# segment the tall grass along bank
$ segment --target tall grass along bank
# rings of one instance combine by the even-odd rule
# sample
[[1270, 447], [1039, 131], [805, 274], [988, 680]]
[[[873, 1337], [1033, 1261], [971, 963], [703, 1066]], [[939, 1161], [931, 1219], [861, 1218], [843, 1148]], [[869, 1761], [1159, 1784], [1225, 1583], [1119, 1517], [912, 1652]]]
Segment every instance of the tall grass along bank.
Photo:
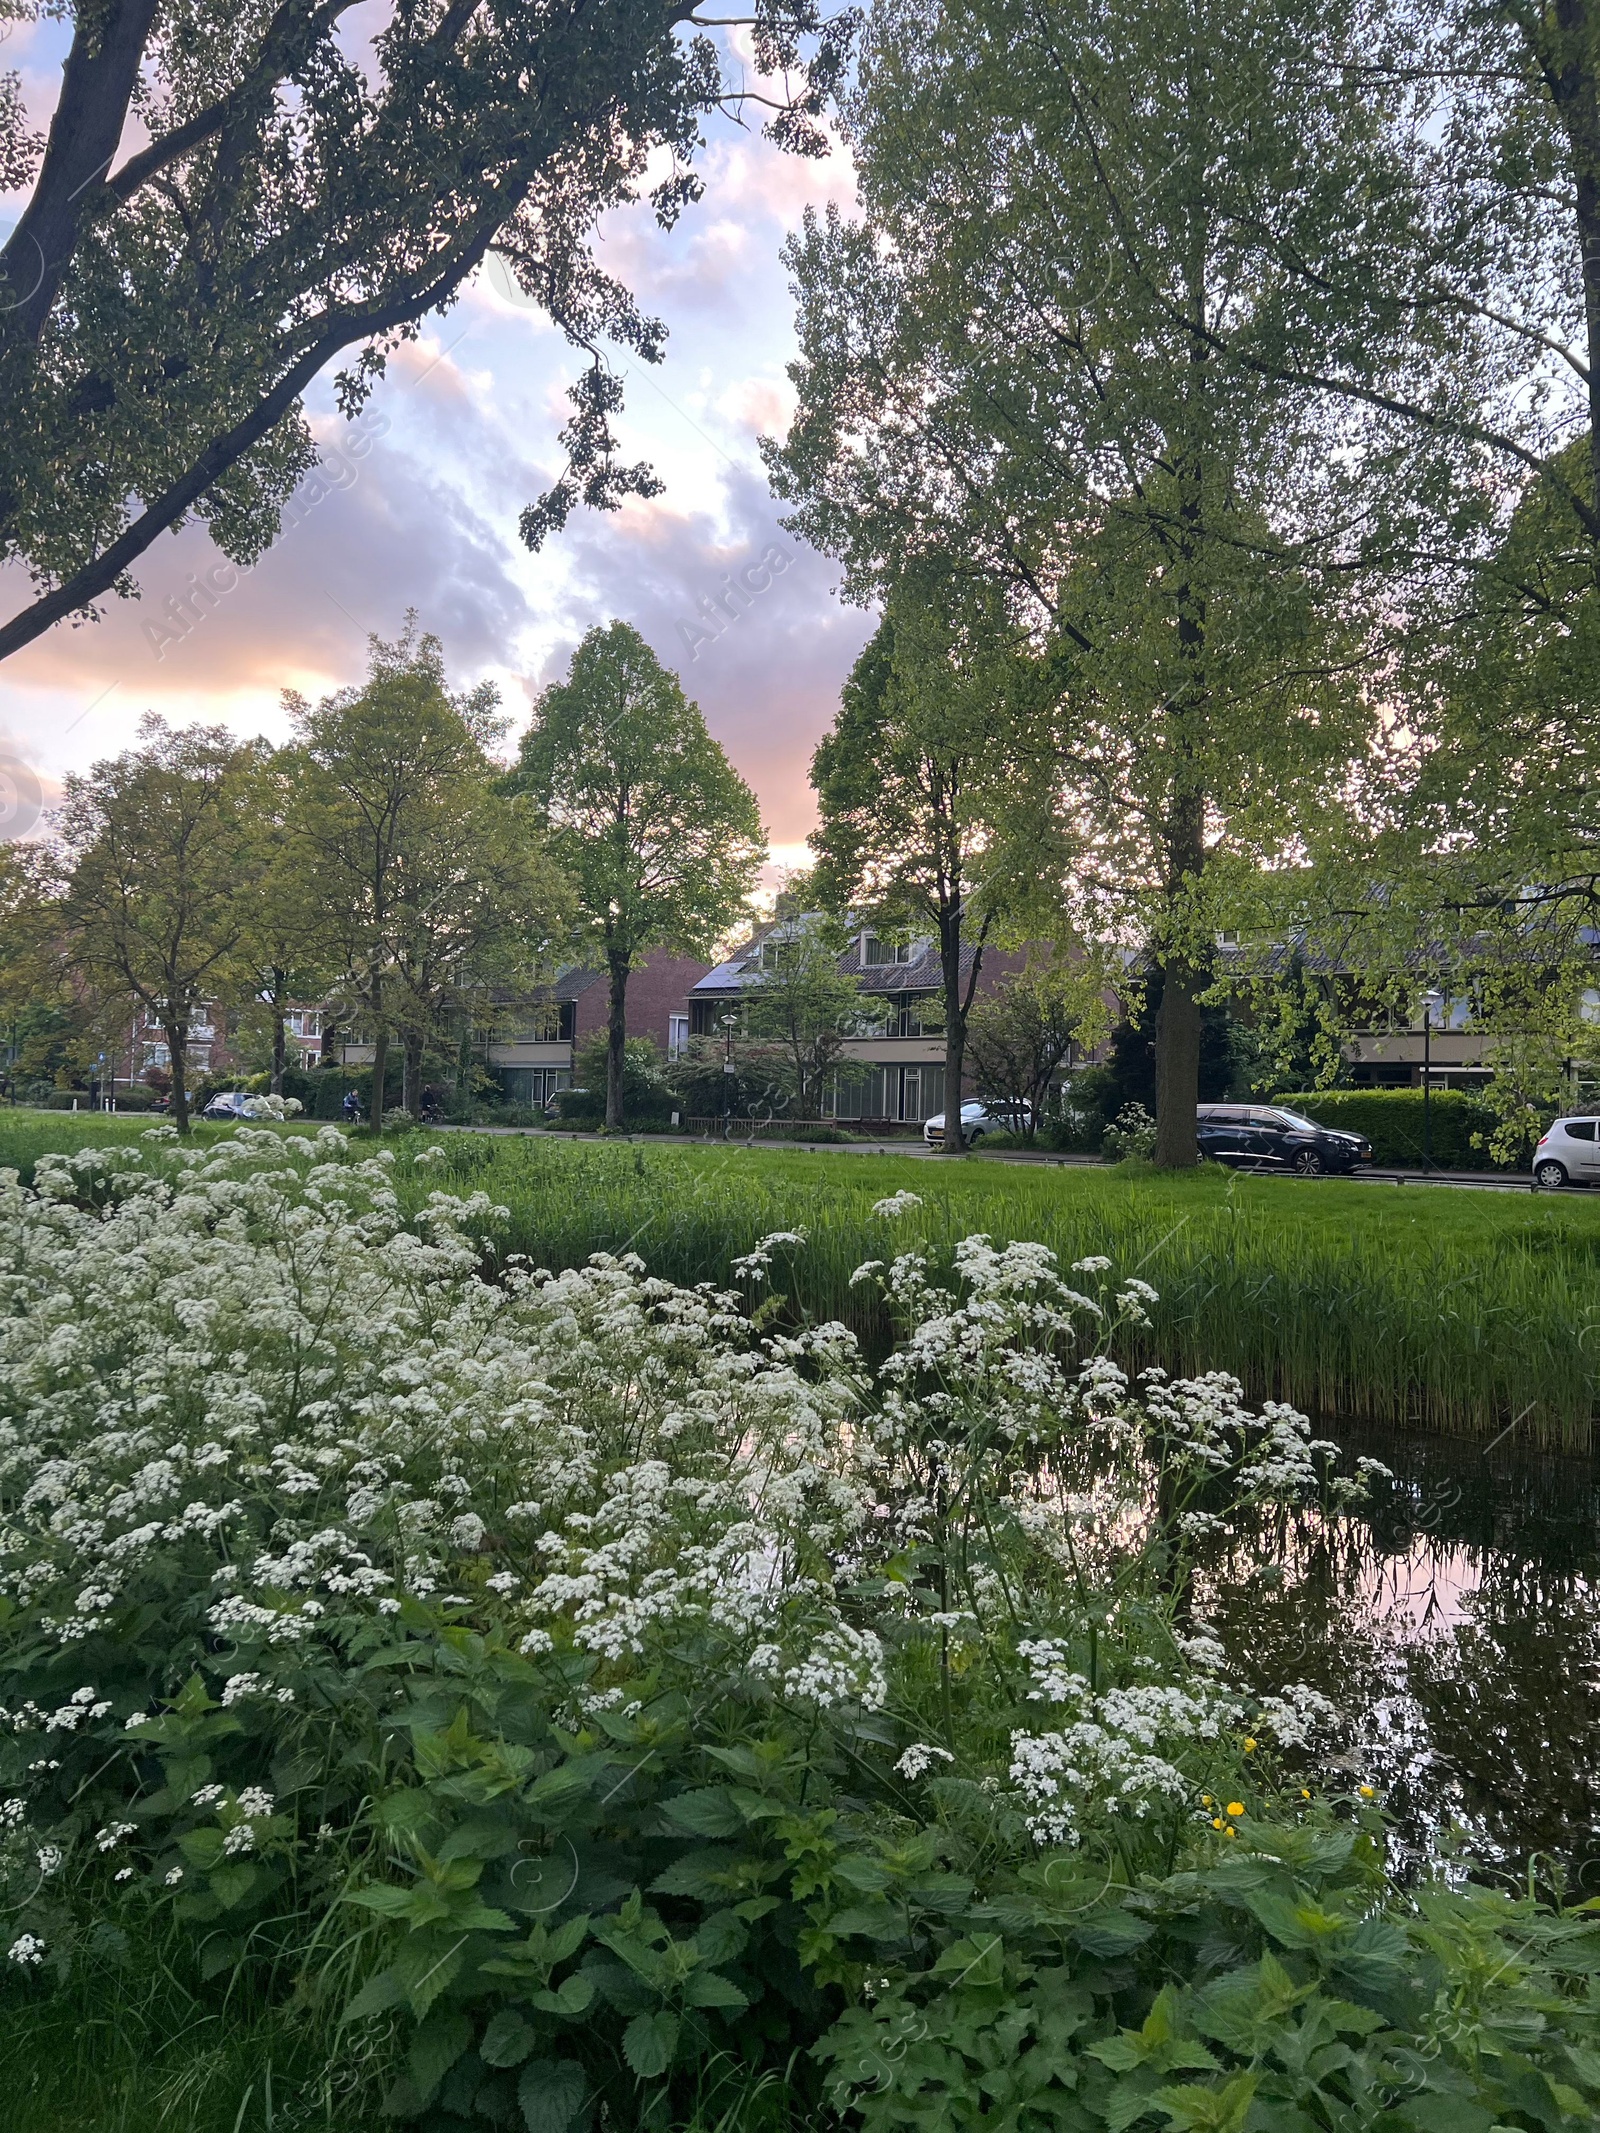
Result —
[[[872, 1293], [850, 1285], [853, 1268], [889, 1244], [876, 1202], [902, 1188], [918, 1196], [899, 1232], [947, 1260], [958, 1238], [971, 1233], [1044, 1242], [1064, 1261], [1101, 1254], [1148, 1280], [1160, 1293], [1148, 1328], [1126, 1328], [1119, 1361], [1232, 1371], [1255, 1398], [1281, 1398], [1323, 1418], [1416, 1426], [1484, 1441], [1512, 1426], [1525, 1441], [1576, 1450], [1592, 1449], [1600, 1367], [1600, 1195], [1485, 1194], [1348, 1181], [1251, 1178], [1210, 1169], [1174, 1178], [1135, 1168], [1067, 1169], [774, 1150], [416, 1135], [396, 1139], [395, 1187], [406, 1210], [420, 1209], [438, 1182], [479, 1185], [506, 1210], [492, 1248], [556, 1269], [582, 1265], [595, 1250], [635, 1249], [676, 1282], [725, 1281], [730, 1262], [772, 1230], [804, 1226], [810, 1242], [781, 1283], [795, 1310], [841, 1320], [871, 1342], [885, 1338], [886, 1326]], [[142, 1125], [0, 1113], [0, 1163], [29, 1173], [39, 1153], [88, 1145], [139, 1145]]]
[[[890, 1245], [874, 1203], [902, 1188], [919, 1197], [897, 1232], [947, 1261], [957, 1239], [973, 1232], [1046, 1243], [1063, 1262], [1103, 1254], [1158, 1289], [1149, 1327], [1127, 1328], [1118, 1359], [1133, 1368], [1158, 1359], [1176, 1370], [1222, 1368], [1240, 1377], [1253, 1397], [1283, 1399], [1322, 1417], [1411, 1425], [1487, 1440], [1513, 1424], [1532, 1442], [1578, 1450], [1592, 1446], [1600, 1359], [1600, 1200], [1384, 1187], [1358, 1181], [1253, 1179], [1212, 1169], [1177, 1178], [1121, 1166], [1101, 1171], [752, 1150], [558, 1144], [532, 1137], [511, 1142], [451, 1139], [441, 1158], [448, 1172], [479, 1184], [508, 1209], [504, 1245], [552, 1268], [579, 1265], [593, 1250], [637, 1249], [675, 1281], [723, 1280], [731, 1260], [773, 1228], [804, 1227], [809, 1243], [781, 1284], [803, 1312], [838, 1317], [870, 1341], [884, 1334], [873, 1295], [849, 1284], [853, 1268]], [[400, 1163], [401, 1195], [421, 1194]]]

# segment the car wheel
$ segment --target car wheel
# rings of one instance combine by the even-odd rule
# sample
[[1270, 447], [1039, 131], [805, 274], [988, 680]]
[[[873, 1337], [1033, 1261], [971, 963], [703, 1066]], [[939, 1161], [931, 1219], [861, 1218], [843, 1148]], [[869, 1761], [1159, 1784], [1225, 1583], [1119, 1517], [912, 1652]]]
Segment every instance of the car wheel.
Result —
[[1540, 1163], [1535, 1169], [1535, 1181], [1541, 1188], [1556, 1189], [1565, 1186], [1568, 1182], [1568, 1175], [1564, 1166], [1558, 1161], [1551, 1160]]
[[966, 1136], [966, 1143], [969, 1148], [975, 1148], [981, 1141], [983, 1137], [983, 1129], [977, 1129]]
[[1293, 1169], [1298, 1176], [1312, 1177], [1322, 1174], [1324, 1165], [1321, 1157], [1315, 1149], [1302, 1149], [1293, 1158]]

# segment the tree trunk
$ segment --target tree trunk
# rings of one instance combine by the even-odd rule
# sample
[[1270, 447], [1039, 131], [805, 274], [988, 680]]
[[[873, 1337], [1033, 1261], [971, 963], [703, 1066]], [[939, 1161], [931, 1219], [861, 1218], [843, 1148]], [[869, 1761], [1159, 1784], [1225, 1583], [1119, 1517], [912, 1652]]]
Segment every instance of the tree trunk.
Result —
[[626, 1028], [626, 993], [630, 969], [630, 958], [626, 953], [609, 952], [607, 957], [609, 974], [607, 1073], [605, 1124], [608, 1131], [622, 1131], [625, 1125], [623, 1096]]
[[1554, 7], [1534, 11], [1523, 31], [1568, 140], [1577, 244], [1584, 300], [1587, 365], [1589, 493], [1587, 515], [1578, 510], [1590, 546], [1592, 571], [1600, 582], [1600, 49], [1592, 0], [1555, 0]]
[[464, 1016], [459, 1037], [454, 1085], [455, 1108], [465, 1116], [471, 1092], [473, 1025], [471, 1016]]
[[285, 1002], [286, 972], [275, 966], [272, 972], [272, 1064], [270, 1090], [273, 1096], [282, 1098], [286, 1063]]
[[401, 1106], [412, 1118], [420, 1118], [423, 1042], [420, 1036], [408, 1034], [403, 1041], [402, 1085]]
[[374, 1023], [374, 1050], [370, 1107], [370, 1122], [373, 1130], [382, 1133], [389, 1034], [383, 1011], [381, 989], [375, 985], [371, 1001]]
[[945, 1063], [944, 1130], [939, 1152], [958, 1156], [967, 1152], [962, 1117], [962, 1092], [966, 1039], [966, 1008], [962, 996], [960, 963], [961, 937], [961, 905], [958, 898], [940, 917], [941, 970], [945, 1020]]
[[1157, 1132], [1154, 1161], [1161, 1168], [1193, 1168], [1198, 1162], [1196, 1119], [1200, 1041], [1202, 1021], [1197, 989], [1191, 971], [1176, 961], [1163, 970], [1162, 1000], [1156, 1016], [1155, 1051]]
[[186, 1070], [187, 1025], [163, 1023], [168, 1046], [171, 1077], [171, 1115], [180, 1137], [189, 1138], [191, 1129]]

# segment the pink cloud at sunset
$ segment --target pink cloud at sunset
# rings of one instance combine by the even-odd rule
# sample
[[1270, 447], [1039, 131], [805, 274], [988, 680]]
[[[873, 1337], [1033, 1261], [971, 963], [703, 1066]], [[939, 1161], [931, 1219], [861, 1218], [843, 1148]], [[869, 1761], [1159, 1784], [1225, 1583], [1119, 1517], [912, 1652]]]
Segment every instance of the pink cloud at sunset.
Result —
[[[752, 783], [791, 865], [814, 816], [805, 769], [871, 621], [835, 599], [833, 567], [782, 531], [755, 454], [757, 437], [786, 429], [794, 401], [784, 370], [795, 349], [780, 246], [808, 205], [854, 201], [853, 173], [842, 149], [820, 160], [784, 156], [754, 133], [719, 122], [701, 162], [706, 197], [664, 233], [645, 204], [606, 220], [600, 256], [668, 326], [665, 362], [649, 369], [620, 351], [627, 403], [618, 425], [623, 456], [652, 463], [667, 485], [660, 500], [609, 516], [579, 515], [537, 556], [519, 542], [517, 517], [557, 476], [568, 387], [584, 361], [493, 262], [417, 340], [396, 350], [360, 424], [337, 417], [325, 379], [307, 402], [324, 460], [297, 492], [274, 546], [248, 571], [229, 566], [200, 524], [163, 539], [135, 565], [138, 600], [106, 602], [100, 621], [57, 628], [0, 667], [0, 747], [47, 781], [132, 743], [144, 712], [282, 736], [282, 690], [318, 695], [360, 679], [369, 632], [393, 638], [410, 607], [441, 640], [456, 683], [495, 678], [518, 725], [537, 686], [562, 668], [586, 628], [615, 616], [634, 622], [704, 708], [711, 728]], [[754, 595], [729, 584], [776, 546], [783, 560]], [[36, 44], [42, 109], [55, 92], [54, 44]], [[0, 573], [0, 614], [25, 604], [20, 575]]]

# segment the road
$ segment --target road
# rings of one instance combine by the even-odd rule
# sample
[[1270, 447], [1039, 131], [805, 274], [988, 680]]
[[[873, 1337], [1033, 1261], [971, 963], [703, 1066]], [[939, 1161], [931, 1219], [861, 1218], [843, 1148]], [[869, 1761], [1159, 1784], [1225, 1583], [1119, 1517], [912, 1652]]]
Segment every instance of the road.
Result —
[[[1391, 1188], [1415, 1187], [1527, 1193], [1538, 1190], [1529, 1173], [1487, 1174], [1370, 1167], [1348, 1174], [1350, 1181]], [[673, 1145], [724, 1146], [750, 1150], [777, 1149], [791, 1154], [844, 1155], [892, 1155], [937, 1162], [942, 1154], [919, 1139], [807, 1144], [767, 1137], [745, 1138], [735, 1134], [728, 1141], [703, 1139], [689, 1142], [675, 1136]], [[1021, 1150], [974, 1151], [975, 1159], [987, 1163], [1072, 1168], [1106, 1168], [1097, 1156]], [[584, 1132], [551, 1134], [550, 1138], [588, 1142], [625, 1140], [641, 1145], [668, 1138], [655, 1135], [607, 1135]], [[475, 1132], [496, 1136], [541, 1132], [545, 1129], [448, 1126], [436, 1130]], [[1256, 1174], [1268, 1176], [1283, 1174], [1264, 1169]], [[1295, 1180], [1313, 1187], [1318, 1180]]]

